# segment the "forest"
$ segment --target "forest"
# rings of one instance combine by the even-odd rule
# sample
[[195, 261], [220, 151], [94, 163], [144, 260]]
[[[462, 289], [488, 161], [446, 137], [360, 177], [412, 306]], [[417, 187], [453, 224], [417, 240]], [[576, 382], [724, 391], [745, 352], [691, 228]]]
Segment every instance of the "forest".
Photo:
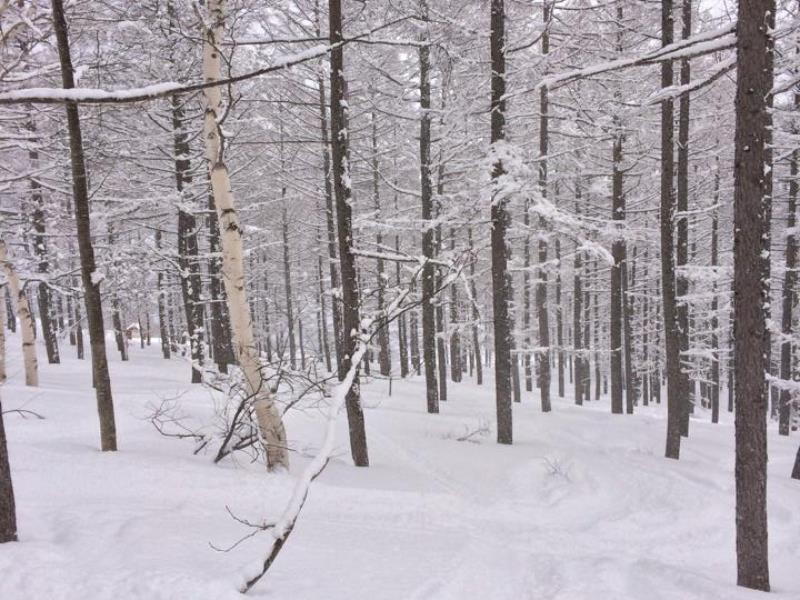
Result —
[[800, 256], [800, 2], [789, 0], [368, 0], [0, 0], [0, 599], [126, 599], [458, 600], [470, 598], [560, 600], [749, 600], [761, 595], [800, 599]]

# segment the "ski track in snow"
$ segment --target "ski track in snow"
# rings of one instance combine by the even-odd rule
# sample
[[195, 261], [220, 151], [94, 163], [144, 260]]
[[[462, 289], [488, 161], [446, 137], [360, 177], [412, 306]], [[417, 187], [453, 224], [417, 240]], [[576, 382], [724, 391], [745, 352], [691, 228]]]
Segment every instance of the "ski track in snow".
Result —
[[[554, 399], [553, 413], [541, 414], [537, 390], [514, 406], [514, 446], [495, 445], [493, 431], [462, 442], [455, 439], [484, 421], [493, 422], [493, 387], [490, 376], [482, 388], [468, 382], [451, 385], [440, 415], [426, 415], [422, 379], [395, 382], [392, 398], [384, 380], [362, 386], [372, 467], [356, 470], [349, 461], [344, 414], [338, 425], [338, 456], [316, 482], [294, 532], [272, 570], [250, 595], [273, 600], [457, 600], [473, 598], [505, 600], [745, 600], [764, 596], [735, 586], [733, 446], [732, 416], [724, 412], [720, 425], [710, 425], [707, 412], [697, 409], [679, 462], [663, 459], [665, 406], [637, 407], [637, 415], [609, 415], [607, 399], [576, 408], [569, 399]], [[46, 415], [45, 421], [6, 415], [21, 542], [0, 547], [0, 597], [4, 600], [180, 599], [219, 600], [242, 598], [235, 588], [242, 568], [266, 553], [270, 538], [262, 534], [228, 552], [215, 552], [209, 545], [227, 546], [248, 532], [226, 514], [225, 506], [249, 521], [276, 517], [291, 492], [292, 477], [269, 474], [243, 457], [214, 466], [209, 452], [194, 457], [191, 443], [161, 437], [146, 420], [149, 404], [180, 395], [181, 410], [197, 425], [207, 422], [215, 401], [206, 389], [188, 384], [189, 366], [178, 359], [163, 361], [156, 345], [144, 350], [131, 346], [131, 362], [121, 363], [109, 347], [120, 443], [118, 454], [101, 454], [87, 361], [76, 361], [71, 347], [62, 347], [63, 365], [47, 366], [40, 351], [41, 388], [25, 389], [17, 336], [9, 335], [9, 382], [2, 389], [3, 409], [28, 408]], [[800, 485], [787, 477], [800, 434], [781, 439], [770, 424], [769, 507], [772, 582], [775, 598], [800, 600]], [[294, 447], [316, 447], [324, 426], [319, 410], [291, 413], [286, 427]], [[294, 453], [292, 472], [297, 474], [309, 459]]]

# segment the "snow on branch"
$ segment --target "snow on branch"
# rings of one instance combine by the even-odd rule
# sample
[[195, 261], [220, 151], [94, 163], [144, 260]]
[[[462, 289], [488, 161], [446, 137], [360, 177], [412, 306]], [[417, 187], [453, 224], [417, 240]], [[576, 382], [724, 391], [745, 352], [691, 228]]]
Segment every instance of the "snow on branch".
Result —
[[343, 40], [335, 44], [325, 45], [317, 45], [303, 51], [283, 57], [271, 65], [249, 72], [217, 80], [192, 83], [180, 82], [162, 82], [141, 87], [116, 90], [108, 90], [92, 88], [32, 88], [16, 90], [0, 93], [0, 105], [25, 103], [40, 104], [72, 103], [79, 104], [97, 104], [128, 103], [149, 101], [176, 94], [192, 92], [214, 87], [225, 86], [293, 67], [326, 55], [335, 49], [369, 36], [375, 32], [389, 27], [409, 18], [402, 17], [381, 25], [367, 32]]
[[693, 58], [711, 53], [734, 48], [736, 43], [736, 25], [732, 24], [725, 27], [702, 33], [680, 40], [647, 53], [637, 56], [604, 62], [580, 69], [571, 70], [542, 79], [536, 87], [525, 91], [532, 92], [544, 87], [554, 89], [575, 81], [610, 72], [634, 67], [651, 65], [666, 61]]

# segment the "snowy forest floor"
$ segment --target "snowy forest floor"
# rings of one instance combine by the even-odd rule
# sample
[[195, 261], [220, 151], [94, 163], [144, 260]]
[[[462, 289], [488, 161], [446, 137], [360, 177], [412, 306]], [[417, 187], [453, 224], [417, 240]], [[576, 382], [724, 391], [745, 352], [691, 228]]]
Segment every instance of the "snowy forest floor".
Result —
[[[250, 594], [254, 597], [287, 600], [557, 599], [562, 600], [733, 600], [766, 597], [735, 586], [733, 443], [732, 416], [724, 412], [721, 423], [713, 426], [705, 410], [696, 411], [679, 463], [663, 459], [665, 406], [638, 407], [635, 416], [611, 416], [607, 399], [577, 408], [569, 398], [556, 400], [551, 414], [541, 414], [536, 390], [514, 407], [514, 446], [495, 444], [493, 385], [451, 384], [440, 415], [426, 415], [422, 378], [393, 384], [393, 395], [388, 397], [388, 382], [375, 380], [363, 387], [371, 468], [355, 469], [349, 459], [344, 414], [339, 421], [339, 453], [315, 484], [295, 531], [270, 572]], [[63, 365], [49, 366], [40, 351], [41, 388], [24, 388], [18, 337], [9, 335], [9, 381], [1, 390], [4, 410], [23, 408], [43, 414], [45, 421], [10, 413], [5, 416], [18, 510], [20, 542], [0, 547], [0, 597], [4, 600], [171, 599], [220, 600], [237, 598], [242, 569], [265, 556], [269, 534], [260, 534], [226, 553], [209, 547], [229, 545], [249, 531], [225, 512], [253, 521], [277, 518], [293, 484], [290, 475], [270, 475], [243, 456], [214, 466], [211, 453], [194, 455], [192, 442], [163, 438], [147, 419], [160, 399], [180, 396], [181, 410], [199, 424], [210, 416], [214, 401], [209, 390], [188, 384], [189, 366], [179, 359], [163, 361], [156, 344], [144, 350], [132, 345], [130, 362], [122, 364], [109, 348], [120, 452], [101, 453], [88, 361], [76, 361], [72, 347], [63, 347]], [[788, 477], [800, 435], [781, 439], [772, 423], [769, 436], [769, 521], [773, 598], [800, 599], [800, 485]], [[287, 424], [296, 474], [321, 442], [324, 417], [320, 407], [292, 412]]]

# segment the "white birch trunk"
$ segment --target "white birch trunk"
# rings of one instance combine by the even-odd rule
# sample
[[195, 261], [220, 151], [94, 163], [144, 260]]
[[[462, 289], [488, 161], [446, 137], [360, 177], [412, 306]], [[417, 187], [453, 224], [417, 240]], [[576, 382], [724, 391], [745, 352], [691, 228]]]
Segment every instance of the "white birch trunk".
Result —
[[[270, 470], [278, 468], [288, 468], [289, 461], [285, 430], [280, 413], [275, 405], [271, 391], [263, 380], [261, 371], [262, 367], [255, 346], [250, 311], [246, 293], [241, 228], [235, 207], [228, 169], [223, 161], [224, 141], [218, 122], [223, 112], [221, 87], [211, 87], [204, 90], [205, 107], [204, 124], [204, 136], [212, 189], [218, 216], [223, 259], [222, 272], [230, 317], [233, 346], [246, 382], [248, 395], [252, 400]], [[224, 27], [224, 0], [209, 0], [204, 32], [203, 59], [203, 75], [206, 82], [221, 79], [221, 58], [218, 50]]]
[[5, 273], [11, 294], [15, 300], [16, 312], [20, 322], [22, 338], [22, 348], [24, 361], [26, 386], [38, 387], [38, 366], [36, 354], [34, 327], [27, 296], [21, 288], [19, 279], [7, 255], [6, 241], [0, 240], [0, 262]]

